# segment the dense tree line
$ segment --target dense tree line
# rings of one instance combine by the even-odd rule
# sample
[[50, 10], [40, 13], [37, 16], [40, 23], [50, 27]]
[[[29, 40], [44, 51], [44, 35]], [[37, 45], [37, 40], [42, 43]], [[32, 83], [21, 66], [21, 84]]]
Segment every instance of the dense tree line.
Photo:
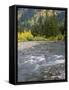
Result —
[[51, 36], [55, 36], [59, 34], [65, 35], [64, 34], [64, 23], [62, 22], [63, 23], [59, 23], [55, 14], [55, 12], [53, 9], [52, 14], [51, 16], [48, 16], [48, 10], [46, 10], [45, 15], [45, 17], [41, 16], [42, 15], [39, 16], [37, 21], [36, 22], [37, 17], [35, 18], [34, 19], [34, 25], [32, 26], [32, 30], [31, 30], [33, 35], [35, 36], [39, 36], [37, 35], [41, 36], [50, 37]]

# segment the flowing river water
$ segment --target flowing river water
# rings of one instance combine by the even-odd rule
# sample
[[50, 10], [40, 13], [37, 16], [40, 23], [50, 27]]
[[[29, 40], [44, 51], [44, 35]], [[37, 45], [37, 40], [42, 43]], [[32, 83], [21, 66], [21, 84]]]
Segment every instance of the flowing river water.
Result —
[[65, 43], [63, 41], [59, 41], [55, 42], [50, 41], [46, 42], [48, 41], [32, 41], [28, 42], [19, 42], [18, 45], [18, 82], [32, 81], [36, 81], [51, 80], [56, 80], [65, 79]]

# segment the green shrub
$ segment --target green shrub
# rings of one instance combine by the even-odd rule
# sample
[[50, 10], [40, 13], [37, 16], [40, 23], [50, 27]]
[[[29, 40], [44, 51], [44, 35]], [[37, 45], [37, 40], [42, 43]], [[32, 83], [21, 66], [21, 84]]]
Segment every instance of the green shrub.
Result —
[[55, 36], [52, 36], [47, 39], [49, 40], [55, 40]]
[[64, 40], [64, 35], [60, 34], [56, 35], [58, 36], [52, 36], [47, 39], [50, 40], [54, 40], [52, 41], [59, 40]]
[[56, 36], [56, 40], [64, 40], [64, 35], [60, 34]]
[[48, 39], [45, 38], [40, 36], [36, 36], [35, 38], [34, 36], [34, 41], [44, 41]]

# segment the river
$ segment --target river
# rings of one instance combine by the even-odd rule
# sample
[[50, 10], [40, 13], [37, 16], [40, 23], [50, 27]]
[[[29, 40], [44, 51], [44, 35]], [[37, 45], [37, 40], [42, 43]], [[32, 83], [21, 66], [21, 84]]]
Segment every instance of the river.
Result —
[[56, 41], [58, 42], [50, 41], [32, 41], [28, 42], [19, 42], [18, 45], [18, 82], [32, 81], [36, 81], [51, 80], [58, 80], [65, 79], [65, 43], [62, 41]]

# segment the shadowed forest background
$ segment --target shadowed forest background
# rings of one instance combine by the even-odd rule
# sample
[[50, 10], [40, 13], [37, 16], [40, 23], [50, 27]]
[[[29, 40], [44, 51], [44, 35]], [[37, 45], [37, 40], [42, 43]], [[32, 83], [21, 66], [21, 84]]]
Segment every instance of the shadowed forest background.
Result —
[[27, 9], [19, 8], [18, 11], [18, 41], [36, 41], [51, 40], [64, 40], [65, 32], [64, 33], [65, 29], [64, 24], [66, 23], [64, 23], [65, 21], [65, 11], [51, 10], [37, 9]]

